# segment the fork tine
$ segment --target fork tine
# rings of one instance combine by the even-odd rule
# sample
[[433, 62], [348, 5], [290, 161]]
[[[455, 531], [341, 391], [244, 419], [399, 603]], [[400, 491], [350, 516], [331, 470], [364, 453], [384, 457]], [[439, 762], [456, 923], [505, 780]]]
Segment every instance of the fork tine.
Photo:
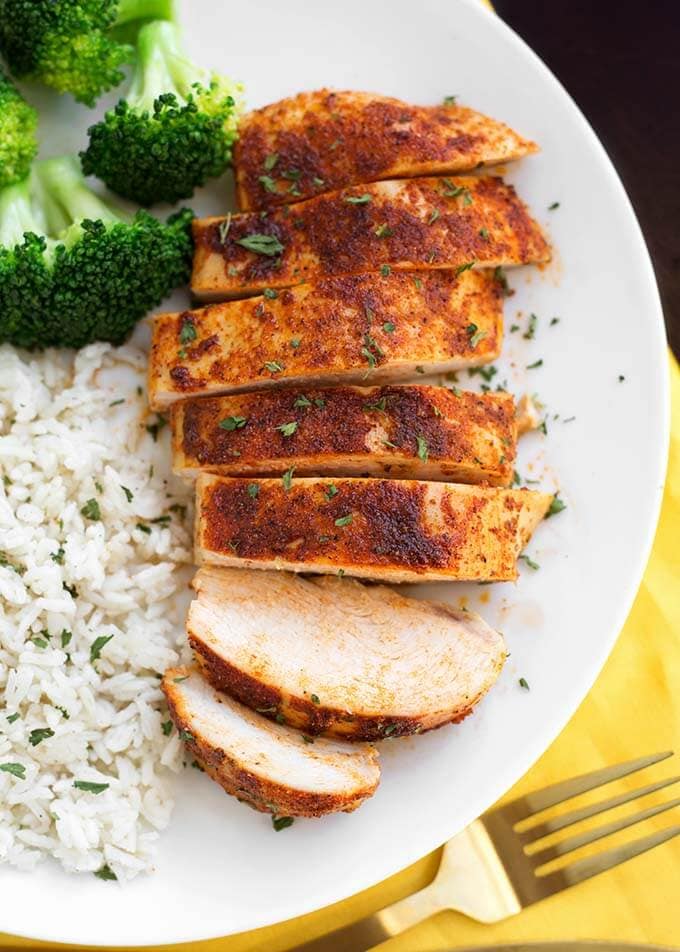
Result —
[[550, 834], [588, 818], [650, 794], [680, 781], [680, 776], [675, 776], [618, 795], [568, 812], [554, 818], [534, 824], [527, 829], [517, 834], [524, 844], [533, 843]]
[[666, 759], [673, 755], [673, 750], [649, 755], [609, 767], [603, 768], [562, 781], [526, 795], [499, 808], [499, 812], [513, 818], [516, 822], [578, 795]]
[[542, 887], [542, 895], [549, 895], [579, 883], [617, 866], [671, 839], [680, 834], [680, 824], [663, 830], [602, 853], [575, 862], [555, 872], [539, 877]]
[[531, 854], [529, 859], [539, 867], [552, 860], [621, 830], [680, 805], [680, 797], [666, 803], [647, 808], [638, 812], [565, 839], [557, 843]]

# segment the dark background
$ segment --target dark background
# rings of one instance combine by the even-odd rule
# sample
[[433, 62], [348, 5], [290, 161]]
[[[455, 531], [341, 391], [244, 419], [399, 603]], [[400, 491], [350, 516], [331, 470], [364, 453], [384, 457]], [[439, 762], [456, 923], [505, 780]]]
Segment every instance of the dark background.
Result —
[[661, 0], [636, 5], [628, 0], [494, 0], [495, 11], [534, 49], [567, 89], [597, 132], [619, 173], [634, 206], [651, 253], [661, 294], [670, 342], [676, 355], [680, 355], [680, 2]]

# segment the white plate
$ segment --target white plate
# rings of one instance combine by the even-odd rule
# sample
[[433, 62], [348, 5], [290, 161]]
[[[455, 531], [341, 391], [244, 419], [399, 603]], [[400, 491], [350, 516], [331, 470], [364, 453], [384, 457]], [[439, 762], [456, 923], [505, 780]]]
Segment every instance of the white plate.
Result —
[[[626, 195], [601, 145], [572, 101], [536, 56], [496, 17], [475, 0], [348, 0], [310, 4], [308, 0], [225, 2], [194, 0], [183, 5], [190, 47], [195, 56], [245, 81], [250, 106], [323, 85], [381, 91], [417, 103], [435, 103], [447, 94], [507, 122], [542, 145], [542, 153], [508, 169], [508, 174], [555, 242], [555, 261], [543, 274], [531, 268], [510, 276], [518, 293], [505, 304], [508, 328], [518, 311], [539, 315], [536, 340], [508, 333], [501, 373], [516, 391], [537, 391], [550, 410], [548, 438], [536, 433], [525, 439], [520, 471], [541, 478], [545, 486], [559, 486], [569, 509], [540, 527], [528, 551], [541, 566], [538, 572], [523, 566], [519, 584], [488, 587], [443, 585], [420, 590], [455, 601], [462, 595], [505, 633], [512, 655], [500, 681], [478, 712], [460, 727], [383, 745], [383, 780], [377, 795], [355, 814], [297, 823], [285, 832], [274, 833], [268, 818], [247, 810], [193, 770], [178, 783], [175, 818], [161, 841], [156, 872], [123, 888], [88, 877], [75, 878], [46, 863], [30, 878], [5, 868], [0, 873], [0, 929], [37, 938], [90, 945], [171, 943], [235, 933], [303, 914], [357, 892], [409, 864], [461, 829], [507, 790], [548, 746], [592, 685], [629, 611], [651, 544], [664, 479], [668, 426], [665, 339], [660, 305], [647, 251]], [[43, 120], [44, 154], [79, 148], [93, 113], [41, 93], [52, 113]], [[214, 188], [194, 204], [201, 211], [226, 211], [225, 192]], [[569, 424], [552, 420], [552, 414], [577, 418]], [[529, 693], [517, 685], [520, 675], [531, 684]], [[540, 357], [542, 368], [524, 370]]]

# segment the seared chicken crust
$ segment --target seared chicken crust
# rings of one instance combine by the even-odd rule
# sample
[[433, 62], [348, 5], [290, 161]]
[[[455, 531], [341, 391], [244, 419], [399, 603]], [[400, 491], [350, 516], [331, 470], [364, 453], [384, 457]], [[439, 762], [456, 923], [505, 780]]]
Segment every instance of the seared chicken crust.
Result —
[[548, 509], [553, 497], [546, 493], [414, 480], [336, 478], [293, 478], [290, 470], [279, 479], [232, 478], [201, 474], [196, 484], [196, 560], [201, 563], [308, 572], [342, 574], [395, 582], [452, 580], [508, 581], [517, 578], [517, 558]]
[[430, 386], [390, 386], [369, 388], [341, 387], [327, 389], [283, 390], [189, 400], [176, 403], [172, 409], [173, 471], [191, 477], [202, 471], [229, 476], [280, 475], [293, 466], [297, 475], [344, 476], [365, 475], [507, 485], [512, 481], [516, 447], [517, 429], [513, 396], [506, 393], [477, 393]]
[[362, 92], [321, 90], [301, 93], [251, 112], [241, 120], [234, 158], [238, 205], [244, 211], [297, 202], [320, 193], [350, 185], [382, 179], [456, 173], [518, 158], [537, 151], [536, 144], [522, 137], [505, 124], [455, 103], [418, 107], [390, 97]]
[[257, 711], [308, 733], [354, 740], [376, 740], [429, 730], [465, 718], [496, 680], [506, 657], [503, 637], [472, 612], [458, 611], [446, 605], [408, 598], [384, 586], [366, 586], [354, 580], [323, 577], [308, 579], [286, 573], [271, 573], [265, 578], [249, 570], [203, 567], [192, 582], [197, 594], [189, 609], [187, 631], [205, 676], [212, 684]]
[[149, 397], [152, 407], [159, 410], [186, 396], [244, 392], [269, 387], [312, 387], [346, 383], [369, 384], [409, 378], [415, 374], [449, 371], [488, 363], [499, 355], [502, 341], [502, 287], [490, 272], [467, 271], [457, 277], [450, 271], [412, 273], [368, 274], [325, 279], [267, 296], [210, 306], [199, 310], [156, 316], [149, 365]]
[[550, 249], [540, 229], [511, 186], [494, 176], [475, 177], [402, 179], [373, 183], [337, 191], [265, 213], [253, 212], [222, 218], [195, 219], [193, 225], [195, 248], [191, 288], [201, 301], [249, 296], [270, 289], [280, 289], [325, 276], [361, 273], [383, 269], [430, 270], [476, 266], [493, 267], [543, 262], [550, 259]]
[[377, 751], [369, 745], [352, 745], [320, 737], [309, 745], [300, 733], [265, 718], [231, 698], [214, 690], [195, 669], [178, 667], [166, 671], [161, 686], [167, 700], [170, 715], [182, 738], [209, 775], [229, 793], [259, 810], [277, 815], [314, 817], [336, 812], [351, 812], [376, 791], [380, 776]]

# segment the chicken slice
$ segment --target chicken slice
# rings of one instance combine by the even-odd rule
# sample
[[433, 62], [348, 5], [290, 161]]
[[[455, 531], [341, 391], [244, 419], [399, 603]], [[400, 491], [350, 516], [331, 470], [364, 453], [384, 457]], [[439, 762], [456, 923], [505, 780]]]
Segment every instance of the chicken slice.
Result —
[[212, 778], [229, 793], [263, 812], [288, 816], [319, 816], [340, 811], [351, 812], [376, 791], [380, 776], [377, 751], [367, 743], [359, 746], [321, 738], [309, 744], [300, 733], [265, 718], [231, 698], [214, 690], [194, 668], [175, 668], [167, 670], [160, 685], [167, 699], [170, 715], [186, 744]]
[[264, 569], [274, 568], [327, 574], [338, 573], [393, 582], [446, 580], [508, 581], [517, 578], [517, 558], [554, 499], [546, 493], [413, 480], [330, 478], [293, 479], [290, 470], [280, 479], [243, 479], [200, 474], [197, 483], [196, 556], [198, 562]]
[[502, 637], [474, 613], [455, 610], [447, 605], [407, 598], [384, 586], [366, 586], [354, 580], [323, 577], [308, 579], [286, 573], [270, 573], [267, 577], [247, 570], [206, 567], [198, 571], [193, 583], [198, 595], [190, 607], [187, 624], [189, 638], [209, 682], [250, 707], [306, 732], [355, 740], [373, 740], [421, 732], [462, 720], [495, 682], [507, 655]]
[[266, 213], [252, 212], [222, 218], [196, 219], [193, 224], [195, 248], [191, 291], [202, 301], [248, 296], [268, 289], [280, 289], [325, 276], [394, 269], [423, 270], [514, 265], [548, 261], [550, 249], [539, 227], [511, 186], [495, 176], [446, 178], [419, 178], [379, 182], [338, 191]]
[[508, 485], [512, 479], [516, 450], [517, 428], [513, 397], [507, 393], [477, 393], [430, 386], [389, 386], [368, 388], [344, 387], [301, 391], [297, 389], [189, 400], [174, 404], [172, 415], [173, 470], [182, 476], [195, 476], [201, 471], [231, 476], [280, 475], [293, 466], [297, 475], [346, 476], [368, 475]]
[[414, 106], [393, 98], [369, 93], [323, 89], [296, 95], [247, 114], [240, 123], [234, 159], [237, 194], [240, 208], [245, 211], [295, 202], [329, 190], [382, 179], [454, 173], [515, 159], [539, 150], [535, 143], [521, 137], [505, 124], [455, 103], [435, 106]]
[[370, 274], [326, 279], [259, 298], [224, 303], [184, 313], [159, 315], [154, 322], [149, 371], [149, 396], [152, 407], [159, 410], [186, 396], [237, 393], [273, 387], [311, 387], [347, 383], [369, 384], [407, 379], [415, 374], [451, 371], [487, 364], [499, 355], [502, 341], [502, 285], [488, 272], [468, 271], [457, 277], [450, 271], [410, 273]]

